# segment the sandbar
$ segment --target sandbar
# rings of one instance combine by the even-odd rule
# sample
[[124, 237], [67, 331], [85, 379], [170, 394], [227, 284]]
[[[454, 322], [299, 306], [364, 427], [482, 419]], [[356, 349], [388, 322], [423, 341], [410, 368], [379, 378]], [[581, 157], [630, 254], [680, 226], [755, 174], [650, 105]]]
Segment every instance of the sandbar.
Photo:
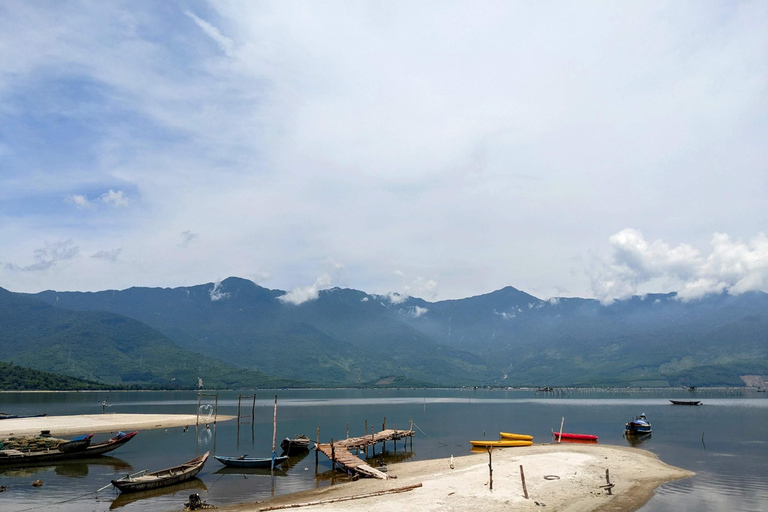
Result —
[[[197, 418], [196, 414], [108, 414], [50, 416], [27, 418], [17, 418], [0, 420], [0, 439], [16, 436], [27, 436], [40, 434], [44, 430], [48, 430], [52, 436], [62, 436], [95, 433], [115, 432], [121, 430], [147, 430], [161, 428], [192, 426], [196, 424]], [[232, 420], [235, 416], [218, 415], [217, 422]], [[200, 417], [200, 423], [205, 424], [204, 420]], [[207, 421], [212, 425], [213, 419]]]
[[[365, 479], [273, 498], [266, 502], [220, 507], [223, 512], [254, 512], [276, 507], [300, 507], [302, 511], [345, 512], [374, 509], [378, 512], [434, 512], [478, 510], [489, 512], [516, 510], [534, 510], [576, 512], [635, 511], [652, 497], [655, 488], [664, 482], [692, 476], [692, 472], [665, 464], [653, 453], [636, 448], [604, 445], [563, 444], [539, 444], [529, 447], [494, 449], [490, 456], [492, 464], [492, 490], [489, 466], [489, 454], [481, 453], [454, 457], [452, 468], [450, 458], [390, 464], [387, 468], [390, 480]], [[355, 497], [382, 491], [390, 491], [420, 485], [402, 493], [382, 494], [343, 501], [332, 501], [345, 497]], [[606, 468], [614, 485], [610, 495], [602, 486], [606, 485]], [[522, 464], [529, 499], [524, 496], [520, 468]]]

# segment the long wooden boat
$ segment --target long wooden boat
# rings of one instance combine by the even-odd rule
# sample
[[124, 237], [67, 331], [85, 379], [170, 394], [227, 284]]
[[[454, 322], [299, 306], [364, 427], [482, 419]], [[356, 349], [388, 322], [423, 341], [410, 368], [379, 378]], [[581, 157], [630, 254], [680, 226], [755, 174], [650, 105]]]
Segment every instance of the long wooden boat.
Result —
[[34, 415], [19, 415], [0, 412], [0, 420], [7, 419], [31, 418], [39, 417], [43, 417], [47, 416], [47, 413], [40, 414]]
[[[231, 457], [214, 455], [214, 458], [223, 464], [228, 467], [241, 468], [250, 468], [271, 469], [273, 461], [272, 457], [258, 458], [245, 455], [237, 457]], [[288, 460], [289, 456], [276, 456], [274, 459], [274, 466], [276, 467]]]
[[696, 406], [701, 405], [701, 401], [676, 400], [671, 399], [669, 400], [672, 404], [677, 405], [681, 405]]
[[530, 446], [534, 443], [529, 440], [523, 440], [503, 439], [498, 441], [484, 440], [471, 440], [470, 442], [473, 447], [478, 447], [482, 448], [493, 447], [500, 448], [511, 447], [515, 447]]
[[563, 432], [561, 435], [558, 431], [553, 433], [555, 440], [560, 440], [564, 441], [569, 440], [592, 441], [597, 441], [599, 436], [593, 435], [581, 434], [567, 433]]
[[211, 452], [207, 452], [202, 455], [180, 465], [165, 469], [149, 473], [144, 471], [134, 475], [128, 475], [122, 478], [111, 481], [112, 485], [124, 493], [144, 491], [165, 487], [187, 481], [195, 477], [202, 469]]
[[137, 501], [182, 493], [180, 497], [185, 497], [189, 494], [188, 490], [203, 491], [208, 491], [207, 487], [203, 481], [198, 476], [181, 483], [162, 488], [130, 493], [119, 493], [109, 507], [110, 510], [114, 510]]
[[60, 450], [59, 448], [40, 451], [0, 450], [0, 466], [5, 467], [34, 465], [32, 464], [57, 462], [81, 458], [86, 458], [100, 455], [114, 450], [130, 441], [139, 431], [135, 431], [130, 433], [125, 433], [121, 432], [104, 442], [95, 444], [90, 444], [84, 448], [73, 451]]
[[304, 435], [298, 435], [294, 438], [286, 438], [279, 444], [283, 451], [283, 455], [291, 456], [303, 453], [309, 450], [310, 439]]
[[506, 432], [499, 432], [501, 440], [519, 440], [532, 441], [534, 436], [529, 435], [512, 433]]

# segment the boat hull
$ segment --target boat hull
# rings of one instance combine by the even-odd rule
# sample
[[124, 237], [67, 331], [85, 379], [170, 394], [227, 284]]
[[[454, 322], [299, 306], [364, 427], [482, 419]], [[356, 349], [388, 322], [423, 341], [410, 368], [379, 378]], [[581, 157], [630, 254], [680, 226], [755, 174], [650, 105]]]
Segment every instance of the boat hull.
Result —
[[561, 435], [559, 432], [555, 432], [554, 435], [556, 440], [560, 440], [564, 441], [568, 440], [589, 441], [597, 441], [599, 437], [595, 435], [579, 434], [567, 433], [563, 432]]
[[517, 440], [532, 441], [534, 436], [529, 435], [512, 433], [506, 432], [500, 432], [501, 440]]
[[[272, 457], [265, 458], [243, 457], [245, 458], [218, 456], [215, 455], [214, 458], [226, 466], [236, 468], [249, 468], [270, 469], [272, 466]], [[288, 456], [277, 456], [274, 460], [274, 466], [277, 467], [288, 459]]]
[[206, 452], [205, 454], [179, 466], [158, 471], [135, 477], [128, 476], [117, 480], [112, 480], [112, 484], [123, 493], [127, 493], [147, 491], [182, 483], [195, 477], [202, 469], [211, 452]]
[[670, 399], [669, 401], [673, 404], [675, 405], [679, 405], [696, 406], [701, 405], [701, 401], [694, 401], [674, 400]]
[[16, 467], [46, 463], [65, 461], [96, 456], [104, 454], [114, 450], [131, 440], [139, 431], [135, 431], [120, 436], [116, 436], [102, 443], [93, 444], [77, 451], [63, 451], [58, 449], [41, 452], [32, 452], [2, 453], [5, 452], [14, 452], [11, 450], [0, 450], [0, 467]]
[[502, 448], [511, 447], [517, 447], [530, 446], [534, 443], [529, 440], [518, 440], [508, 439], [506, 440], [493, 441], [485, 440], [471, 440], [470, 442], [473, 447], [485, 448], [490, 447]]

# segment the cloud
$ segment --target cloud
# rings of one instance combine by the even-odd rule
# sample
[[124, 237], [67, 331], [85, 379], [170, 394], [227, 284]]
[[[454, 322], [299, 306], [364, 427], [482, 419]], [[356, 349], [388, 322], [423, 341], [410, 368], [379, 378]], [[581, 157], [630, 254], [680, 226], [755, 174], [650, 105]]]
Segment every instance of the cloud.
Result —
[[408, 314], [414, 318], [418, 318], [423, 315], [427, 313], [429, 311], [428, 308], [418, 307], [420, 306], [414, 306], [408, 310]]
[[118, 258], [123, 249], [120, 248], [109, 250], [110, 251], [104, 250], [100, 251], [93, 254], [91, 258], [97, 259], [101, 259], [113, 262], [117, 261]]
[[199, 235], [189, 230], [184, 230], [186, 231], [181, 232], [182, 241], [180, 244], [181, 247], [188, 247], [191, 243], [199, 238]]
[[217, 281], [212, 288], [209, 293], [211, 301], [214, 302], [222, 300], [229, 297], [231, 295], [227, 292], [223, 292], [221, 288], [221, 281]]
[[21, 266], [6, 262], [5, 267], [10, 270], [16, 271], [31, 272], [46, 270], [55, 266], [62, 262], [74, 259], [80, 254], [80, 247], [70, 240], [53, 242], [50, 243], [46, 242], [44, 248], [36, 249], [33, 254], [36, 263], [26, 266]]
[[222, 35], [218, 29], [210, 23], [200, 18], [190, 11], [185, 11], [185, 14], [189, 17], [202, 29], [204, 33], [217, 43], [222, 51], [229, 57], [234, 56], [234, 44], [232, 40]]
[[727, 234], [715, 233], [711, 239], [712, 252], [707, 255], [687, 244], [672, 246], [660, 240], [647, 242], [639, 230], [627, 228], [609, 237], [611, 255], [609, 261], [599, 264], [592, 277], [593, 294], [604, 303], [625, 299], [637, 294], [651, 283], [665, 283], [677, 293], [678, 298], [685, 300], [700, 298], [709, 294], [726, 292], [735, 295], [751, 291], [768, 291], [768, 239], [762, 231], [745, 243], [740, 241], [733, 242]]
[[105, 193], [100, 196], [100, 201], [110, 206], [119, 207], [124, 207], [128, 206], [129, 202], [125, 196], [124, 192], [119, 190], [117, 191], [111, 189]]
[[90, 206], [90, 202], [85, 195], [80, 195], [74, 194], [67, 197], [68, 201], [80, 207], [86, 207]]
[[283, 295], [278, 297], [281, 302], [297, 305], [303, 304], [308, 301], [315, 300], [319, 297], [319, 291], [330, 287], [339, 280], [345, 270], [344, 265], [328, 259], [325, 264], [327, 271], [317, 278], [313, 284], [308, 286], [295, 288]]

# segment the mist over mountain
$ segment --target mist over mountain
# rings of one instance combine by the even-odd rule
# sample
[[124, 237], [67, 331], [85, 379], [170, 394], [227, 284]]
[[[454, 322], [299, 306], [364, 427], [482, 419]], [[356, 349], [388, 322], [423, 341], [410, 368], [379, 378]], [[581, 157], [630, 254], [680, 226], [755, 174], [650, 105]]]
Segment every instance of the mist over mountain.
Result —
[[768, 375], [768, 293], [754, 292], [737, 295], [710, 295], [697, 300], [681, 301], [673, 293], [634, 297], [605, 306], [596, 300], [575, 298], [543, 300], [511, 287], [464, 299], [433, 302], [411, 297], [379, 296], [356, 290], [336, 288], [320, 291], [316, 299], [294, 304], [279, 300], [286, 292], [264, 288], [248, 280], [232, 277], [221, 282], [180, 288], [132, 288], [120, 291], [84, 292], [43, 292], [32, 296], [62, 310], [99, 311], [122, 315], [152, 327], [180, 347], [232, 366], [319, 385], [357, 385], [381, 382], [403, 382], [416, 385], [556, 385], [664, 386], [669, 385], [743, 385], [740, 375]]

